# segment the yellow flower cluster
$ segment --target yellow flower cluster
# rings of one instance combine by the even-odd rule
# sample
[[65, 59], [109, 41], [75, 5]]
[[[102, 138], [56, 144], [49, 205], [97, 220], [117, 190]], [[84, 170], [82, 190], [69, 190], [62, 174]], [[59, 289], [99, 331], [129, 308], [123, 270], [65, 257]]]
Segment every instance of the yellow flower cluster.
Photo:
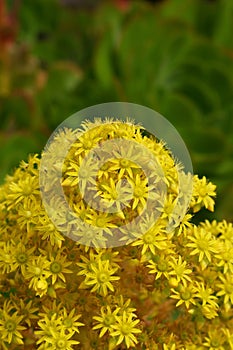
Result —
[[[84, 122], [82, 132], [66, 129], [57, 134], [55, 141], [48, 150], [55, 174], [62, 167], [62, 186], [73, 215], [66, 220], [58, 197], [51, 198], [54, 210], [52, 216], [59, 224], [67, 227], [66, 235], [62, 234], [48, 215], [42, 203], [39, 182], [40, 159], [38, 155], [30, 156], [28, 162], [22, 162], [12, 175], [7, 177], [0, 189], [0, 349], [85, 350], [139, 349], [144, 350], [233, 350], [233, 224], [225, 221], [207, 221], [197, 224], [192, 223], [192, 215], [203, 208], [213, 211], [216, 187], [204, 177], [185, 175], [180, 164], [176, 163], [165, 144], [144, 131], [143, 127], [129, 122], [96, 119], [94, 123]], [[129, 148], [113, 143], [112, 156], [105, 161], [99, 169], [92, 149], [114, 139], [132, 141], [140, 145], [142, 153], [134, 152], [129, 143]], [[190, 176], [193, 186], [189, 209], [183, 213], [177, 209], [186, 195], [185, 186]], [[65, 140], [77, 137], [61, 165], [59, 155]], [[74, 230], [80, 220], [92, 227], [89, 231]], [[109, 248], [107, 244], [116, 231], [120, 244]], [[54, 183], [42, 184], [48, 193], [58, 184]], [[147, 214], [143, 215], [145, 207], [150, 199], [157, 207], [147, 208]], [[184, 181], [183, 191], [179, 192], [180, 179]], [[97, 153], [105, 159], [104, 147]], [[158, 167], [151, 161], [154, 156], [158, 161]], [[83, 194], [88, 187], [88, 196], [84, 199]], [[130, 232], [124, 228], [126, 224], [131, 228]], [[96, 199], [101, 207], [95, 208]], [[139, 217], [137, 225], [132, 224]], [[109, 210], [103, 211], [102, 206]]]

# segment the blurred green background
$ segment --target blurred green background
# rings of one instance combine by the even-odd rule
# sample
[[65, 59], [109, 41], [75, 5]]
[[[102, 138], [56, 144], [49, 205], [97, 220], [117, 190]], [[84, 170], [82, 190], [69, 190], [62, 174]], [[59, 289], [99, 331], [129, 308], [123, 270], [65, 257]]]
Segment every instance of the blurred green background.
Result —
[[233, 29], [233, 0], [180, 0], [140, 1], [114, 0], [110, 1], [76, 0], [0, 0], [0, 172], [0, 182], [22, 159], [26, 160], [29, 153], [40, 152], [54, 129], [65, 119], [73, 113], [83, 108], [99, 103], [115, 101], [127, 101], [147, 106], [163, 114], [179, 131], [191, 154], [195, 173], [206, 176], [218, 185], [218, 197], [215, 217], [233, 219]]

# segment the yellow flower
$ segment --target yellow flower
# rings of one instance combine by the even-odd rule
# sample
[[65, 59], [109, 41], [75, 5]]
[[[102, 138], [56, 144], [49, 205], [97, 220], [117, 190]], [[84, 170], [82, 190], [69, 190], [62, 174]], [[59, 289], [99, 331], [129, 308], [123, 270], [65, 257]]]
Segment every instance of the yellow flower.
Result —
[[117, 227], [115, 223], [112, 222], [112, 216], [110, 213], [100, 212], [94, 212], [90, 214], [87, 214], [87, 220], [86, 218], [87, 223], [97, 228], [98, 228], [99, 232], [104, 233], [106, 232], [107, 234], [112, 235], [111, 228], [113, 228]]
[[75, 345], [79, 344], [79, 341], [70, 339], [71, 338], [73, 334], [71, 333], [66, 334], [64, 329], [62, 329], [58, 332], [53, 333], [53, 337], [49, 337], [45, 340], [51, 345], [49, 348], [49, 349], [54, 350], [74, 350], [73, 345]]
[[90, 248], [91, 247], [100, 248], [105, 248], [107, 239], [104, 235], [103, 237], [104, 231], [108, 231], [108, 233], [112, 235], [111, 230], [108, 228], [103, 229], [105, 228], [89, 225], [91, 224], [83, 225], [79, 224], [79, 227], [77, 231], [71, 232], [71, 234], [70, 234], [72, 238], [78, 241], [77, 244], [80, 244], [85, 245], [85, 252], [87, 252]]
[[200, 223], [200, 226], [203, 227], [206, 231], [211, 232], [214, 236], [218, 236], [220, 232], [221, 223], [216, 220], [214, 220], [210, 222], [209, 220], [205, 220], [205, 221]]
[[209, 287], [205, 286], [203, 282], [196, 282], [196, 285], [194, 286], [194, 290], [196, 293], [196, 297], [201, 299], [202, 303], [203, 307], [204, 306], [207, 304], [217, 307], [218, 305], [217, 303], [218, 299], [217, 297], [213, 295], [213, 290]]
[[128, 299], [125, 301], [123, 296], [121, 295], [119, 295], [119, 296], [115, 298], [116, 304], [118, 308], [119, 306], [119, 315], [123, 315], [124, 311], [125, 312], [127, 316], [131, 316], [129, 315], [136, 317], [136, 314], [134, 313], [136, 310], [137, 309], [130, 306], [131, 302], [131, 299]]
[[189, 221], [192, 217], [192, 215], [190, 214], [186, 214], [181, 221], [178, 227], [177, 228], [177, 236], [180, 236], [182, 233], [185, 237], [186, 236], [188, 229], [192, 227], [192, 225]]
[[187, 285], [187, 282], [191, 282], [192, 280], [190, 276], [192, 272], [192, 270], [186, 267], [187, 263], [186, 261], [182, 261], [182, 259], [180, 255], [179, 254], [178, 260], [176, 257], [172, 256], [171, 257], [170, 265], [172, 269], [169, 273], [170, 276], [175, 276], [176, 283], [182, 282], [185, 285]]
[[68, 314], [66, 308], [63, 308], [61, 315], [62, 317], [62, 322], [61, 329], [64, 327], [70, 334], [79, 333], [79, 327], [84, 325], [83, 323], [78, 321], [81, 316], [80, 314], [75, 315], [76, 311], [76, 309], [75, 308], [70, 311]]
[[2, 273], [8, 273], [16, 269], [16, 268], [12, 262], [12, 253], [14, 253], [15, 249], [15, 243], [12, 239], [11, 241], [5, 242], [0, 242], [0, 267], [2, 271]]
[[225, 275], [228, 271], [228, 273], [233, 273], [233, 243], [227, 240], [223, 242], [222, 241], [219, 245], [220, 250], [219, 254], [217, 254], [216, 253], [215, 258], [219, 260], [216, 264], [218, 267], [222, 267], [223, 268], [223, 272]]
[[117, 158], [111, 160], [112, 165], [109, 168], [110, 171], [119, 171], [118, 174], [118, 180], [125, 176], [130, 177], [128, 178], [133, 178], [133, 169], [140, 169], [140, 166], [137, 165], [138, 155], [139, 154], [135, 155], [135, 153], [131, 147], [130, 148], [130, 152], [128, 149], [128, 154], [125, 154], [125, 158], [120, 158], [119, 155], [121, 155], [124, 150], [122, 149], [118, 156], [117, 152], [115, 152]]
[[73, 272], [70, 269], [66, 268], [72, 264], [72, 262], [67, 262], [66, 260], [66, 256], [64, 255], [62, 256], [60, 250], [54, 257], [54, 253], [50, 253], [50, 257], [49, 258], [50, 264], [49, 269], [51, 273], [52, 283], [53, 286], [59, 278], [60, 279], [64, 282], [66, 282], [66, 278], [65, 278], [64, 274], [69, 274]]
[[121, 138], [132, 139], [140, 128], [142, 128], [142, 126], [138, 126], [133, 124], [133, 121], [129, 120], [128, 118], [126, 122], [125, 122], [120, 119], [114, 118], [106, 118], [102, 120], [100, 118], [96, 118], [95, 117], [94, 122], [88, 120], [83, 122], [82, 123], [82, 128], [85, 130], [89, 130], [87, 129], [98, 127], [96, 128], [101, 135], [104, 139]]
[[17, 204], [25, 200], [29, 199], [34, 201], [40, 193], [39, 188], [39, 181], [37, 176], [31, 176], [28, 174], [21, 178], [16, 182], [12, 181], [9, 185], [9, 189], [10, 193], [7, 196], [8, 201], [9, 205], [8, 207], [11, 208]]
[[207, 263], [211, 261], [213, 253], [218, 253], [219, 249], [219, 244], [212, 235], [211, 232], [207, 232], [205, 229], [198, 227], [195, 226], [193, 230], [193, 235], [188, 235], [188, 239], [192, 242], [187, 244], [187, 247], [193, 248], [195, 249], [191, 251], [190, 255], [199, 255], [199, 257], [198, 261], [201, 262], [205, 259], [207, 260]]
[[30, 175], [34, 175], [38, 176], [38, 172], [40, 161], [38, 153], [33, 155], [29, 155], [28, 160], [28, 162], [22, 161], [20, 162], [19, 169], [24, 171], [25, 172], [29, 173]]
[[210, 350], [224, 350], [226, 349], [224, 345], [225, 339], [225, 338], [222, 332], [218, 330], [208, 331], [208, 337], [205, 337], [205, 342], [203, 342], [203, 345]]
[[18, 217], [17, 222], [19, 225], [21, 229], [27, 228], [26, 229], [29, 234], [30, 232], [32, 227], [38, 224], [39, 218], [38, 219], [38, 214], [42, 209], [39, 202], [34, 199], [28, 198], [26, 198], [21, 204], [20, 202], [17, 209], [18, 213]]
[[[56, 134], [43, 154], [48, 162], [43, 171], [41, 188], [48, 196], [47, 201], [51, 208], [48, 215], [42, 203], [39, 191], [39, 173], [40, 161], [37, 156], [30, 157], [28, 163], [22, 162], [19, 168], [0, 187], [0, 348], [4, 350], [20, 348], [29, 348], [41, 350], [71, 350], [79, 349], [112, 350], [124, 348], [152, 350], [233, 350], [233, 257], [233, 223], [212, 221], [205, 221], [196, 226], [191, 223], [192, 214], [203, 207], [214, 210], [215, 185], [203, 178], [184, 173], [182, 165], [175, 160], [168, 146], [138, 125], [107, 119], [103, 122], [97, 118], [94, 122], [84, 122], [81, 130], [64, 129]], [[58, 194], [50, 196], [50, 191], [61, 186], [71, 210], [68, 214]], [[106, 248], [109, 235], [126, 245], [121, 248]], [[190, 211], [186, 213], [186, 201], [193, 190]], [[105, 141], [113, 141], [109, 159]], [[80, 321], [81, 313], [85, 319], [85, 325]], [[93, 148], [97, 148], [95, 155], [91, 152]], [[70, 150], [64, 153], [67, 144]], [[121, 233], [113, 237], [117, 230]]]
[[[44, 318], [37, 322], [40, 329], [35, 331], [35, 334], [40, 338], [37, 342], [39, 349], [44, 349], [44, 346], [49, 345], [48, 349], [59, 350], [73, 350], [72, 345], [79, 344], [79, 342], [74, 340], [70, 339], [73, 335], [77, 328], [77, 317], [73, 317], [73, 312], [71, 311], [70, 315], [68, 316], [66, 312], [63, 313], [64, 319], [59, 315], [55, 312], [49, 317], [45, 314]], [[72, 326], [76, 329], [70, 330], [67, 334], [66, 330], [73, 327]], [[78, 326], [83, 325], [78, 322]], [[71, 314], [71, 319], [69, 317]]]
[[229, 342], [230, 348], [231, 349], [233, 349], [233, 333], [228, 328], [224, 327], [222, 330], [222, 331], [226, 337], [228, 344]]
[[80, 272], [79, 270], [78, 275], [86, 275], [90, 272], [93, 272], [93, 266], [97, 266], [97, 262], [100, 258], [99, 254], [98, 253], [94, 253], [94, 251], [91, 247], [89, 254], [89, 258], [85, 257], [87, 256], [81, 255], [80, 257], [83, 262], [77, 262], [76, 265], [80, 268]]
[[86, 222], [87, 217], [91, 214], [94, 213], [94, 210], [88, 205], [82, 201], [78, 201], [78, 203], [72, 203], [72, 207], [75, 213], [76, 214], [77, 214], [80, 219]]
[[232, 243], [233, 243], [233, 223], [229, 223], [225, 220], [223, 220], [223, 221], [219, 223], [219, 231], [221, 234], [221, 238]]
[[154, 256], [153, 260], [149, 260], [149, 265], [147, 265], [148, 269], [149, 267], [150, 269], [149, 273], [152, 274], [152, 273], [155, 274], [155, 278], [156, 280], [160, 278], [162, 276], [166, 277], [168, 280], [170, 277], [171, 268], [169, 258], [169, 256], [165, 256], [164, 254], [159, 254], [161, 255]]
[[[177, 198], [173, 198], [175, 197], [171, 194], [167, 194], [169, 195], [165, 198], [165, 202], [164, 199], [160, 200], [161, 203], [159, 208], [158, 209], [160, 212], [161, 210], [161, 218], [164, 219], [170, 219], [171, 221], [173, 214], [174, 216], [174, 210], [177, 200]], [[164, 200], [164, 204], [163, 202]]]
[[88, 183], [90, 188], [90, 184], [95, 184], [95, 178], [97, 174], [97, 170], [98, 170], [97, 166], [93, 161], [93, 159], [89, 158], [86, 160], [80, 160], [83, 158], [79, 157], [79, 161], [78, 163], [73, 161], [70, 162], [68, 168], [65, 173], [65, 178], [62, 183], [63, 186], [78, 186], [81, 192], [83, 194]]
[[20, 325], [21, 320], [22, 322], [23, 316], [18, 316], [17, 312], [15, 312], [11, 315], [8, 315], [4, 310], [2, 316], [3, 316], [0, 320], [0, 336], [3, 341], [9, 344], [24, 344], [22, 338], [23, 340], [23, 336], [20, 331], [27, 329], [25, 327]]
[[132, 197], [132, 190], [131, 186], [127, 186], [127, 181], [126, 183], [122, 180], [123, 181], [118, 181], [116, 185], [115, 182], [112, 177], [109, 180], [109, 184], [103, 184], [102, 187], [105, 191], [106, 192], [99, 191], [98, 195], [101, 195], [104, 201], [105, 206], [109, 208], [115, 206], [117, 210], [116, 215], [122, 217], [124, 220], [124, 215], [122, 211], [123, 208], [124, 210], [124, 206], [130, 207], [129, 203]]
[[114, 329], [113, 328], [112, 326], [116, 323], [116, 317], [118, 313], [119, 309], [120, 308], [116, 308], [113, 312], [111, 309], [109, 305], [106, 306], [108, 307], [102, 307], [101, 310], [101, 316], [93, 316], [93, 319], [97, 321], [99, 323], [92, 328], [94, 330], [101, 329], [99, 336], [101, 338], [107, 331], [109, 332]]
[[[159, 252], [157, 251], [159, 250], [166, 249], [167, 247], [168, 234], [166, 233], [165, 232], [165, 228], [162, 223], [158, 222], [154, 223], [153, 225], [150, 218], [148, 222], [147, 221], [140, 223], [140, 230], [138, 231], [146, 232], [142, 235], [141, 233], [134, 233], [132, 234], [136, 237], [135, 238], [139, 236], [140, 238], [133, 242], [131, 246], [142, 246], [142, 249], [141, 254], [144, 255], [148, 250], [154, 255]], [[149, 231], [148, 229], [147, 231], [148, 223], [150, 228]]]
[[39, 348], [43, 349], [44, 344], [42, 343], [51, 343], [53, 336], [57, 331], [61, 325], [61, 317], [60, 315], [59, 317], [57, 313], [52, 313], [52, 315], [44, 315], [44, 317], [39, 320], [38, 323], [39, 329], [35, 330], [35, 335], [39, 338], [37, 342], [38, 346], [40, 344]]
[[47, 293], [48, 286], [48, 282], [47, 280], [49, 276], [50, 278], [51, 273], [49, 270], [50, 263], [46, 258], [45, 256], [40, 255], [40, 256], [33, 258], [30, 264], [27, 269], [25, 278], [30, 279], [29, 286], [29, 288], [33, 288], [36, 292], [37, 295], [42, 296]]
[[133, 188], [133, 197], [132, 210], [133, 210], [140, 204], [141, 204], [143, 208], [146, 204], [146, 200], [148, 196], [148, 192], [150, 189], [150, 187], [148, 185], [148, 180], [146, 179], [143, 180], [140, 176], [141, 175], [137, 174], [135, 180], [133, 180], [129, 179], [130, 182]]
[[39, 315], [41, 320], [39, 321], [43, 323], [50, 322], [51, 319], [52, 321], [52, 316], [56, 315], [56, 317], [60, 320], [59, 316], [62, 312], [63, 308], [62, 302], [58, 304], [56, 299], [54, 299], [54, 300], [47, 303], [42, 305], [42, 307], [41, 312], [42, 310], [44, 311], [39, 313]]
[[216, 185], [212, 184], [211, 182], [207, 182], [207, 180], [205, 176], [201, 179], [199, 179], [197, 175], [194, 176], [193, 195], [193, 199], [191, 204], [194, 212], [198, 211], [203, 205], [210, 211], [214, 211], [214, 205], [215, 203], [212, 197], [216, 197]]
[[36, 248], [34, 247], [30, 248], [21, 242], [20, 242], [15, 249], [14, 254], [12, 258], [12, 267], [15, 271], [18, 267], [20, 269], [24, 277], [28, 273], [26, 272], [27, 268], [27, 266], [29, 266], [34, 256], [33, 254]]
[[218, 312], [217, 312], [219, 308], [219, 306], [217, 303], [216, 305], [212, 304], [204, 304], [206, 305], [202, 305], [201, 308], [202, 314], [208, 319], [212, 319], [218, 316]]
[[82, 134], [74, 144], [73, 142], [72, 148], [76, 149], [75, 150], [74, 154], [75, 156], [80, 155], [86, 155], [89, 151], [97, 146], [102, 137], [100, 135], [100, 130], [96, 127]]
[[109, 266], [109, 260], [104, 260], [103, 262], [100, 258], [97, 265], [91, 265], [92, 271], [87, 274], [85, 281], [84, 281], [87, 286], [92, 286], [91, 292], [95, 292], [96, 291], [100, 294], [104, 296], [108, 295], [108, 289], [112, 291], [113, 293], [114, 289], [114, 288], [111, 282], [119, 280], [121, 278], [118, 276], [113, 276], [113, 275], [117, 270], [117, 268], [112, 268], [114, 267]]
[[119, 251], [113, 251], [112, 247], [107, 249], [102, 250], [98, 250], [98, 255], [101, 256], [101, 260], [109, 260], [110, 265], [114, 268], [115, 268], [119, 269], [120, 267], [119, 263], [122, 261], [121, 257], [119, 255]]
[[40, 222], [40, 226], [37, 226], [37, 230], [40, 232], [42, 241], [43, 240], [49, 240], [52, 246], [56, 245], [57, 246], [61, 249], [62, 243], [65, 239], [63, 236], [57, 229], [47, 216], [46, 214], [41, 220]]
[[27, 302], [22, 300], [23, 299], [18, 300], [16, 299], [14, 303], [15, 307], [19, 313], [23, 316], [23, 322], [25, 322], [30, 328], [32, 325], [32, 324], [31, 320], [35, 320], [39, 317], [36, 313], [38, 312], [39, 308], [34, 306], [33, 303], [33, 301], [31, 300]]
[[183, 304], [183, 302], [188, 310], [190, 306], [190, 304], [196, 304], [196, 301], [193, 299], [196, 297], [194, 287], [192, 284], [190, 284], [187, 286], [182, 285], [178, 286], [178, 290], [176, 290], [172, 288], [171, 290], [173, 293], [170, 297], [174, 299], [177, 299], [178, 301], [176, 304], [177, 307]]
[[138, 342], [134, 334], [142, 333], [141, 332], [141, 330], [135, 327], [140, 321], [138, 319], [134, 320], [132, 315], [128, 315], [124, 311], [122, 316], [115, 316], [117, 323], [112, 325], [113, 331], [111, 332], [111, 336], [114, 337], [118, 337], [116, 345], [122, 344], [123, 340], [126, 344], [127, 348], [129, 348], [134, 345], [138, 343]]
[[112, 175], [112, 172], [109, 171], [111, 164], [111, 162], [110, 161], [106, 161], [98, 170], [98, 175], [97, 175], [99, 187], [100, 186], [101, 188], [100, 183], [105, 181], [109, 179], [110, 175]]
[[216, 285], [220, 290], [217, 294], [217, 296], [224, 296], [224, 305], [227, 311], [228, 310], [230, 309], [230, 305], [233, 305], [233, 275], [228, 273], [225, 275], [219, 275], [219, 279], [220, 279], [222, 283], [217, 283]]

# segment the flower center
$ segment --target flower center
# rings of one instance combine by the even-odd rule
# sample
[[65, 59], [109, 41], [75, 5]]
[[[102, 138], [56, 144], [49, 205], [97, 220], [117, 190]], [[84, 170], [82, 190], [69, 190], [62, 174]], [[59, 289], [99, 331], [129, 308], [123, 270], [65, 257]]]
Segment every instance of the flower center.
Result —
[[69, 328], [73, 326], [72, 325], [73, 323], [71, 318], [66, 318], [64, 321], [64, 323], [65, 327]]
[[122, 325], [121, 330], [121, 331], [123, 335], [128, 335], [131, 331], [131, 327], [129, 325], [125, 324], [126, 325]]
[[129, 167], [130, 163], [130, 161], [126, 159], [121, 159], [120, 161], [120, 165], [122, 168], [126, 168]]
[[104, 283], [108, 281], [109, 279], [109, 274], [104, 272], [103, 272], [99, 274], [98, 279], [100, 283]]
[[66, 341], [62, 339], [60, 339], [56, 342], [58, 343], [56, 344], [58, 348], [63, 349], [64, 349], [66, 345]]
[[95, 236], [94, 232], [90, 229], [90, 230], [85, 231], [85, 237], [86, 239], [90, 239], [95, 238]]
[[144, 242], [148, 244], [152, 243], [153, 241], [153, 235], [150, 233], [146, 233], [143, 238]]
[[25, 211], [25, 216], [26, 218], [30, 218], [32, 214], [31, 211]]
[[206, 190], [206, 188], [205, 187], [201, 187], [198, 192], [199, 192], [199, 193], [201, 197], [205, 197], [207, 193]]
[[49, 231], [54, 231], [54, 225], [52, 224], [50, 224], [47, 226]]
[[145, 193], [145, 189], [144, 188], [136, 187], [134, 190], [134, 196], [137, 197], [142, 197]]
[[14, 332], [17, 326], [15, 322], [11, 320], [7, 320], [9, 321], [6, 321], [5, 325], [5, 329], [9, 332]]
[[51, 263], [50, 267], [50, 271], [55, 274], [58, 274], [61, 270], [62, 269], [61, 264], [57, 262], [52, 262], [54, 263]]
[[16, 259], [18, 263], [23, 264], [27, 262], [28, 258], [26, 254], [24, 253], [19, 253], [18, 255], [17, 253]]
[[104, 322], [105, 326], [109, 326], [115, 323], [115, 317], [112, 315], [106, 315], [104, 319]]
[[185, 291], [181, 293], [181, 298], [184, 300], [189, 300], [191, 297], [191, 293], [189, 291]]
[[165, 204], [164, 207], [164, 213], [168, 215], [169, 216], [173, 211], [173, 205], [169, 204]]
[[157, 269], [162, 272], [167, 270], [168, 266], [166, 262], [164, 261], [160, 261], [157, 266]]
[[219, 341], [216, 339], [212, 339], [210, 344], [213, 348], [214, 347], [218, 348], [220, 345]]
[[25, 196], [29, 196], [33, 191], [31, 187], [25, 184], [22, 188], [22, 191]]
[[[80, 297], [78, 303], [81, 305], [85, 305], [87, 302], [86, 298], [84, 297]], [[90, 270], [90, 269], [89, 268], [89, 270]]]
[[198, 248], [203, 251], [207, 250], [209, 249], [209, 245], [208, 241], [202, 239], [202, 240], [197, 241]]
[[174, 268], [174, 270], [177, 276], [181, 277], [184, 273], [184, 267], [182, 266], [178, 266]]
[[99, 227], [103, 227], [107, 224], [106, 223], [105, 219], [100, 217], [101, 218], [97, 218], [96, 221], [96, 226]]
[[80, 179], [87, 179], [89, 176], [89, 171], [86, 169], [82, 168], [81, 171], [79, 169], [78, 175]]

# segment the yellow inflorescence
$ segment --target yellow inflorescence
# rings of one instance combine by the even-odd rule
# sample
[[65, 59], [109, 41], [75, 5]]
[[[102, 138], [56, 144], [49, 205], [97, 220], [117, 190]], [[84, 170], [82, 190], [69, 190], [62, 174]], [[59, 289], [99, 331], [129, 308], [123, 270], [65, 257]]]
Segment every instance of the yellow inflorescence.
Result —
[[[42, 203], [39, 185], [39, 174], [40, 160], [38, 155], [30, 156], [28, 163], [22, 162], [12, 175], [7, 177], [0, 191], [0, 347], [5, 350], [11, 349], [70, 350], [80, 349], [89, 350], [133, 349], [152, 350], [233, 350], [233, 223], [206, 220], [198, 224], [191, 223], [194, 213], [204, 208], [213, 211], [216, 186], [203, 177], [192, 176], [192, 196], [188, 210], [182, 215], [175, 209], [185, 193], [179, 193], [180, 179], [187, 180], [180, 165], [174, 159], [164, 143], [145, 133], [141, 126], [126, 122], [99, 119], [94, 122], [84, 122], [82, 131], [62, 130], [55, 138], [55, 144], [48, 149], [56, 173], [62, 165], [62, 184], [65, 195], [73, 214], [65, 217], [58, 197], [51, 198], [54, 210], [51, 214], [61, 226], [67, 225], [67, 235], [63, 235], [49, 217]], [[142, 146], [142, 152], [138, 154], [130, 147], [113, 146], [113, 155], [98, 170], [95, 163], [88, 159], [82, 168], [82, 163], [92, 150], [106, 141], [116, 139], [132, 141]], [[149, 211], [135, 227], [132, 222], [142, 214], [149, 198], [157, 203], [157, 214]], [[59, 154], [65, 140], [73, 139], [75, 134], [76, 139], [69, 151], [63, 164], [59, 164]], [[112, 237], [117, 227], [121, 247], [107, 248], [107, 240]], [[83, 233], [79, 230], [73, 231], [78, 219], [94, 228]], [[98, 210], [92, 205], [97, 198], [108, 211]], [[143, 149], [147, 149], [158, 161], [159, 166], [154, 168], [148, 153]], [[83, 193], [90, 184], [90, 201], [84, 200]], [[146, 164], [150, 172], [149, 177], [139, 164]], [[51, 186], [56, 186], [56, 182], [43, 185], [48, 193]], [[125, 228], [125, 222], [132, 228], [129, 235]], [[166, 186], [166, 192], [163, 198], [160, 190]], [[90, 180], [92, 173], [95, 181]]]

